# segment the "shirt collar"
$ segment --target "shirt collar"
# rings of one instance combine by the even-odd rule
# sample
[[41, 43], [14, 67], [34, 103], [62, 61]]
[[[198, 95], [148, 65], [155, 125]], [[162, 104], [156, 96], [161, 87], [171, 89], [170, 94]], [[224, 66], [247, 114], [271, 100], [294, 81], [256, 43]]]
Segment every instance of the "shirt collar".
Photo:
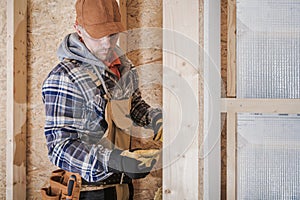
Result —
[[109, 67], [112, 66], [121, 65], [121, 62], [118, 56], [115, 51], [113, 51], [110, 57], [109, 61], [103, 61], [105, 65]]

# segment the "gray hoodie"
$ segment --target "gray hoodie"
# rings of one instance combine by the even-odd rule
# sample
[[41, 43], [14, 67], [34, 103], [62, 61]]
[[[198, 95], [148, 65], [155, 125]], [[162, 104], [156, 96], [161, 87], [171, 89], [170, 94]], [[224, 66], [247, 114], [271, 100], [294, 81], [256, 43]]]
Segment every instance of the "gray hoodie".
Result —
[[[60, 45], [57, 51], [57, 55], [60, 61], [61, 61], [65, 58], [72, 59], [93, 65], [97, 66], [100, 70], [102, 70], [107, 69], [106, 65], [100, 60], [91, 53], [87, 48], [84, 43], [80, 41], [79, 36], [77, 33], [71, 33], [65, 37], [63, 41]], [[116, 52], [118, 56], [122, 58], [124, 54], [121, 49], [117, 46], [116, 45], [115, 52]]]

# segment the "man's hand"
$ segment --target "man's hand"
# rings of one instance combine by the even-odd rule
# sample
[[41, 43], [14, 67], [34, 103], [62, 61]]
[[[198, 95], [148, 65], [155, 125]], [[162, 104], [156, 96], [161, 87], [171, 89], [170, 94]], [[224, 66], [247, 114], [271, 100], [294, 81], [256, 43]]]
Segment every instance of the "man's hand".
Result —
[[153, 140], [156, 141], [161, 141], [162, 143], [163, 139], [163, 136], [162, 138], [163, 134], [162, 119], [161, 119], [157, 121], [155, 127], [154, 132], [154, 136]]
[[129, 151], [127, 150], [122, 152], [121, 155], [136, 159], [140, 161], [141, 163], [138, 165], [141, 166], [146, 165], [144, 166], [149, 167], [151, 166], [153, 161], [155, 161], [156, 162], [159, 158], [159, 153], [160, 151], [156, 149], [151, 149], [147, 150], [139, 150]]
[[128, 176], [133, 179], [138, 179], [146, 177], [149, 174], [157, 160], [159, 155], [159, 150], [138, 150], [131, 152], [128, 150], [123, 151], [116, 149], [114, 150], [113, 150], [110, 156], [109, 162], [109, 167], [111, 172], [118, 173], [123, 172]]

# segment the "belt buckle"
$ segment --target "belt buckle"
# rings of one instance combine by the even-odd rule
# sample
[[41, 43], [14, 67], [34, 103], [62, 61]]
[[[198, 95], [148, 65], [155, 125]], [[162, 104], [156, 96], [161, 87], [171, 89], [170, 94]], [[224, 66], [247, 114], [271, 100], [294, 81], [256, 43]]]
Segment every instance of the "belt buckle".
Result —
[[120, 184], [123, 184], [124, 174], [125, 176], [124, 171], [121, 175], [120, 182]]

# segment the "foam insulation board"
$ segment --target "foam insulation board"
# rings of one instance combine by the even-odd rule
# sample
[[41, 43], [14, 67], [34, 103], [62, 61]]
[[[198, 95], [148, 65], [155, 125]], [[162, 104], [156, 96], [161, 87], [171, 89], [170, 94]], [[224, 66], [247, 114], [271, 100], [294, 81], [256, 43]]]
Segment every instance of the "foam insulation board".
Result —
[[270, 115], [264, 114], [238, 114], [237, 159], [237, 195], [238, 199], [271, 199], [275, 200], [284, 199], [299, 199], [300, 195], [300, 147], [300, 119], [299, 115], [279, 115], [274, 114]]
[[[300, 1], [294, 0], [237, 0], [237, 98], [274, 98], [287, 99], [300, 98]], [[282, 114], [272, 114], [238, 114], [237, 129], [237, 199], [299, 199], [300, 195], [300, 188], [299, 184], [300, 180], [300, 147], [299, 143], [300, 139], [300, 118], [299, 114], [290, 115]]]
[[238, 0], [237, 3], [237, 97], [244, 98], [299, 98], [300, 96], [300, 5], [300, 1], [294, 0]]

